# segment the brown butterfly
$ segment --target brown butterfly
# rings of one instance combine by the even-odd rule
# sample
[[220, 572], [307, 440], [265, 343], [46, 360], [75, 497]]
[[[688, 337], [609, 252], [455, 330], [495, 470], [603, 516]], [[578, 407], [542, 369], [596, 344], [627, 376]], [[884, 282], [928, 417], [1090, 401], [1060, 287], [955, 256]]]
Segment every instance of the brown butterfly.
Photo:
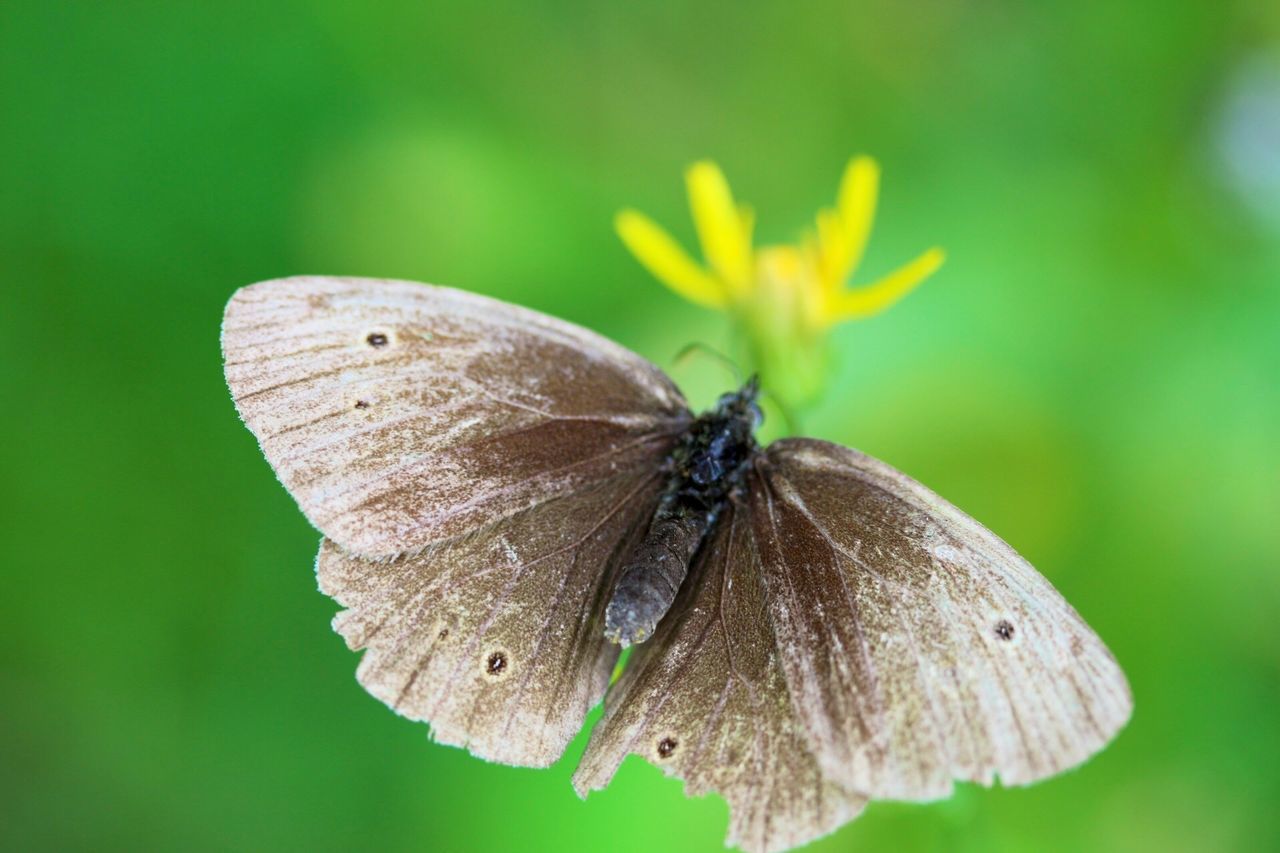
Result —
[[[761, 448], [752, 437], [759, 420], [754, 381], [695, 418], [671, 380], [644, 359], [587, 330], [526, 309], [448, 288], [370, 279], [298, 278], [261, 282], [238, 291], [227, 306], [222, 335], [227, 380], [237, 407], [279, 477], [324, 537], [316, 563], [320, 587], [346, 607], [333, 622], [353, 649], [366, 649], [357, 676], [366, 689], [402, 715], [429, 722], [437, 740], [508, 765], [546, 766], [556, 761], [606, 690], [605, 708], [573, 780], [580, 795], [608, 784], [627, 754], [638, 754], [685, 781], [688, 795], [718, 792], [732, 807], [728, 841], [750, 851], [775, 851], [805, 843], [854, 818], [870, 799], [931, 800], [949, 795], [955, 780], [1024, 785], [1076, 765], [1104, 746], [1131, 715], [1131, 697], [1123, 673], [1103, 643], [1046, 580], [999, 538], [924, 487], [874, 458], [824, 441], [792, 437]], [[639, 644], [616, 685], [609, 685], [620, 645]]]

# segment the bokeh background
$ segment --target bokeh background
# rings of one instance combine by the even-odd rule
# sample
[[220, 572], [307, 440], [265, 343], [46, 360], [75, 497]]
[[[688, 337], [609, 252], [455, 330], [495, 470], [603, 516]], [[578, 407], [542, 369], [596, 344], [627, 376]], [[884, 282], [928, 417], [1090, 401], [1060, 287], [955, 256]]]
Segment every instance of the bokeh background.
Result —
[[[1027, 790], [961, 788], [954, 800], [932, 805], [880, 804], [811, 850], [1256, 850], [1280, 847], [1280, 11], [1274, 2], [1012, 2], [602, 3], [84, 2], [7, 1], [0, 5], [0, 508], [5, 606], [0, 632], [0, 841], [8, 849], [704, 851], [720, 849], [727, 809], [719, 799], [685, 800], [678, 782], [633, 758], [610, 789], [579, 802], [567, 782], [583, 739], [548, 772], [496, 767], [430, 742], [425, 727], [398, 719], [355, 684], [355, 658], [327, 625], [336, 606], [317, 592], [310, 565], [318, 539], [275, 480], [231, 406], [221, 376], [217, 331], [225, 299], [246, 282], [303, 272], [402, 277], [451, 284], [525, 304], [593, 327], [664, 365], [690, 340], [724, 345], [723, 319], [682, 302], [647, 276], [610, 230], [614, 210], [633, 204], [694, 245], [680, 175], [691, 160], [713, 156], [757, 212], [764, 241], [794, 240], [855, 152], [877, 155], [885, 170], [880, 215], [864, 271], [874, 277], [935, 243], [950, 253], [944, 270], [886, 315], [839, 330], [833, 390], [805, 424], [809, 433], [863, 448], [921, 479], [1000, 533], [1054, 581], [1111, 646], [1131, 678], [1137, 713], [1115, 744], [1080, 770]], [[712, 359], [695, 359], [673, 371], [701, 404], [729, 381]]]

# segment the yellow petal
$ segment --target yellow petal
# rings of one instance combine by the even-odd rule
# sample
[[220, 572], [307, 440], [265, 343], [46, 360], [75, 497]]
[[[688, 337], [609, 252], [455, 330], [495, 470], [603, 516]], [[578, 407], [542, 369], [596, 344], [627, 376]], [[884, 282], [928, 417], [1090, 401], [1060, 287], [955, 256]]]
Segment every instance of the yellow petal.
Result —
[[738, 209], [740, 226], [743, 234], [743, 239], [749, 255], [752, 253], [752, 245], [755, 216], [753, 208], [745, 204], [739, 204]]
[[879, 166], [871, 157], [860, 156], [852, 159], [845, 169], [837, 196], [838, 232], [839, 251], [837, 264], [833, 264], [830, 273], [842, 283], [849, 277], [861, 262], [873, 223], [878, 194]]
[[839, 291], [848, 277], [849, 273], [847, 241], [843, 238], [840, 217], [836, 211], [822, 208], [817, 215], [817, 229], [816, 246], [822, 287], [828, 292], [833, 294]]
[[946, 256], [940, 248], [933, 248], [871, 285], [839, 294], [835, 297], [827, 316], [828, 322], [833, 323], [870, 316], [883, 311], [899, 300], [940, 267]]
[[739, 212], [735, 206], [729, 186], [719, 167], [709, 161], [700, 161], [687, 169], [686, 180], [692, 214], [706, 260], [714, 271], [735, 289], [744, 290], [749, 282], [751, 265], [751, 250]]
[[711, 308], [722, 308], [727, 304], [728, 296], [724, 284], [709, 274], [690, 257], [669, 234], [647, 217], [636, 211], [628, 209], [619, 212], [615, 218], [615, 229], [632, 254], [658, 279], [679, 295], [696, 304]]

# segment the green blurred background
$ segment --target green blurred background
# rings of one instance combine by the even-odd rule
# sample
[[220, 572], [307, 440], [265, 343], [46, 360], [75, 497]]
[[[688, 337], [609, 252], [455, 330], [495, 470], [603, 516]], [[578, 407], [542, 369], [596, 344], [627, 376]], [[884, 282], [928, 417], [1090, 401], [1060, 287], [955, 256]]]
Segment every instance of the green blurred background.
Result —
[[[355, 684], [355, 658], [327, 625], [336, 606], [317, 592], [310, 565], [318, 538], [274, 479], [224, 391], [217, 338], [223, 304], [239, 285], [299, 272], [401, 277], [450, 284], [525, 304], [595, 328], [667, 367], [691, 340], [724, 345], [723, 319], [682, 302], [648, 277], [611, 232], [611, 215], [624, 204], [642, 208], [693, 246], [680, 172], [694, 158], [714, 157], [757, 212], [763, 241], [791, 241], [831, 197], [848, 155], [871, 152], [885, 169], [879, 221], [862, 281], [937, 243], [950, 252], [944, 270], [886, 315], [839, 330], [834, 390], [805, 425], [810, 433], [859, 447], [921, 479], [1003, 535], [1055, 583], [1108, 642], [1131, 678], [1137, 709], [1128, 730], [1083, 769], [1026, 790], [961, 789], [953, 800], [928, 806], [880, 804], [811, 850], [1254, 850], [1280, 847], [1280, 14], [1275, 2], [876, 3], [604, 3], [52, 2], [8, 0], [0, 5], [0, 359], [4, 616], [0, 623], [0, 844], [10, 849], [608, 850], [676, 852], [720, 849], [727, 809], [719, 799], [684, 800], [679, 782], [632, 758], [611, 788], [581, 803], [567, 783], [583, 739], [549, 772], [496, 767], [430, 742], [425, 727], [398, 719]], [[709, 358], [672, 370], [700, 405], [729, 381]]]

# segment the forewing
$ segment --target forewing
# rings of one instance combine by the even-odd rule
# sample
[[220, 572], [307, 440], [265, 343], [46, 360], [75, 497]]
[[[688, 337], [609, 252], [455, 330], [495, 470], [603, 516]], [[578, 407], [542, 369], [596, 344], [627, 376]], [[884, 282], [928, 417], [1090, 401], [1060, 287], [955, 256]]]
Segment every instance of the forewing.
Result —
[[626, 349], [579, 327], [515, 306], [451, 289], [396, 281], [305, 277], [262, 282], [239, 290], [227, 305], [222, 336], [227, 381], [240, 414], [259, 441], [266, 458], [312, 522], [329, 538], [362, 557], [409, 553], [526, 508], [547, 495], [568, 493], [620, 471], [651, 468], [658, 464], [689, 417], [680, 393], [658, 369]]
[[619, 564], [642, 533], [656, 505], [660, 484], [657, 472], [622, 475], [522, 511], [472, 533], [389, 562], [356, 558], [326, 539], [316, 562], [321, 589], [349, 608], [335, 616], [334, 625], [353, 649], [366, 649], [358, 670], [359, 681], [374, 695], [408, 718], [430, 722], [437, 740], [466, 748], [481, 758], [515, 765], [546, 766], [555, 761], [581, 727], [585, 714], [602, 697], [619, 650], [604, 639], [604, 606]]
[[573, 782], [580, 795], [608, 784], [627, 754], [637, 754], [683, 780], [689, 796], [717, 792], [728, 801], [731, 813], [728, 842], [750, 851], [777, 851], [804, 844], [858, 815], [866, 799], [842, 788], [823, 773], [805, 741], [789, 698], [768, 616], [758, 557], [745, 512], [730, 508], [722, 515], [712, 539], [704, 546], [672, 610], [662, 619], [653, 637], [636, 648], [619, 682], [609, 692], [604, 716], [596, 725]]
[[843, 784], [877, 798], [930, 799], [947, 795], [955, 780], [1025, 784], [1074, 766], [1104, 746], [1129, 718], [1132, 703], [1126, 680], [1108, 649], [1054, 588], [1003, 541], [930, 491], [881, 462], [846, 448], [816, 440], [794, 439], [773, 443], [757, 462], [750, 489], [769, 616], [783, 652], [782, 665], [794, 709], [825, 772]]

